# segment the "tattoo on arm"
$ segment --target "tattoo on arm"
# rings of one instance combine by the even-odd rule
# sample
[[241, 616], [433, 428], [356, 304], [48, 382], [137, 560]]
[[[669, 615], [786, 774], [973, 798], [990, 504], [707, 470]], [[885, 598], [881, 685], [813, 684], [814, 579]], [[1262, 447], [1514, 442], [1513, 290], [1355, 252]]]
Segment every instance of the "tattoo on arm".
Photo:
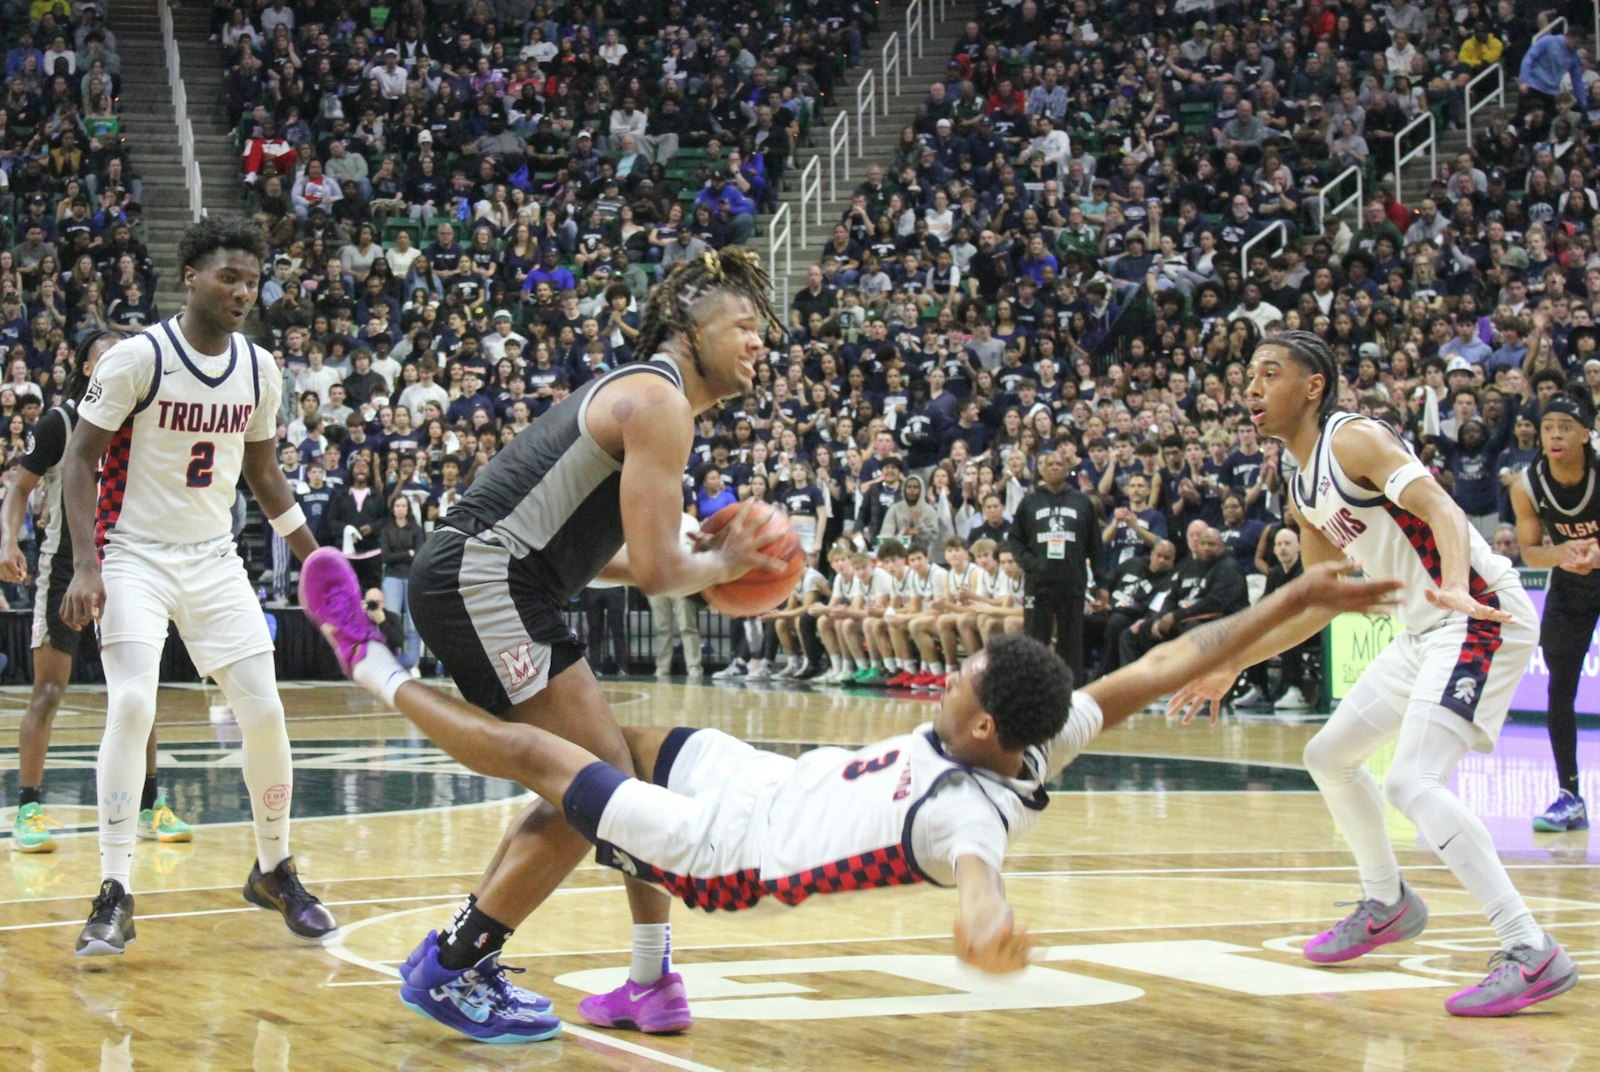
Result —
[[1188, 637], [1202, 654], [1209, 654], [1227, 647], [1235, 631], [1235, 623], [1232, 616], [1206, 624], [1187, 633]]

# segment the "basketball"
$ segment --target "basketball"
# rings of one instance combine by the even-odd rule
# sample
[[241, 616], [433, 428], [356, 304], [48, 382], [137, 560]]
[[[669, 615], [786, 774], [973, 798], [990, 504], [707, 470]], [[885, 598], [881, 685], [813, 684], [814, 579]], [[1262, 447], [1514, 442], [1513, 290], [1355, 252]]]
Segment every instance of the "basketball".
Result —
[[[753, 509], [762, 534], [781, 533], [778, 539], [766, 547], [766, 553], [786, 561], [788, 566], [780, 571], [761, 569], [752, 570], [737, 580], [713, 586], [701, 594], [715, 610], [733, 617], [750, 617], [778, 607], [789, 597], [805, 568], [805, 554], [798, 535], [793, 530], [786, 514], [770, 505], [758, 504]], [[744, 504], [736, 503], [720, 509], [701, 526], [703, 532], [715, 533], [735, 517]]]

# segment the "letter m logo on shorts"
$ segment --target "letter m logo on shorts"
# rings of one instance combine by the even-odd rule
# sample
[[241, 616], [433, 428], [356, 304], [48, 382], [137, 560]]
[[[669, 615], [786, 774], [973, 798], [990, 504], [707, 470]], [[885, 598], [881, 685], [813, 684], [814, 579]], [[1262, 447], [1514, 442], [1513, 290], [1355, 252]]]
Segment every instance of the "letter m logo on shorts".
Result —
[[523, 685], [537, 677], [541, 668], [532, 650], [532, 645], [528, 642], [524, 642], [514, 648], [500, 651], [498, 657], [504, 667], [511, 686], [516, 687]]

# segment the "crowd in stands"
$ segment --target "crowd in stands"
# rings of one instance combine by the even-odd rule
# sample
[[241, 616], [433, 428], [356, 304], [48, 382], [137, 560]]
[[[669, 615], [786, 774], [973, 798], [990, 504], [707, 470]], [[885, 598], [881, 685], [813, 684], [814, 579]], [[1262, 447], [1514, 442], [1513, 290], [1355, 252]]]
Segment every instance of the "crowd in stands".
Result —
[[[133, 150], [123, 137], [119, 108], [122, 75], [116, 37], [102, 3], [36, 2], [0, 5], [0, 53], [4, 53], [4, 95], [0, 102], [0, 348], [4, 363], [0, 376], [0, 459], [8, 464], [25, 448], [32, 423], [59, 398], [75, 341], [91, 330], [111, 326], [137, 328], [159, 316], [152, 300], [158, 275], [147, 249], [141, 204], [142, 185], [133, 165]], [[0, 599], [26, 606], [26, 590], [7, 584]]]
[[[685, 509], [698, 515], [749, 496], [784, 504], [807, 534], [817, 560], [793, 606], [736, 634], [746, 675], [783, 644], [797, 676], [830, 676], [929, 684], [990, 628], [1024, 628], [1023, 599], [1048, 594], [1056, 547], [1016, 539], [1026, 496], [1081, 496], [1089, 512], [1075, 586], [1090, 675], [1293, 574], [1297, 557], [1281, 522], [1290, 458], [1258, 439], [1241, 404], [1247, 358], [1259, 338], [1286, 327], [1322, 333], [1343, 364], [1342, 406], [1381, 418], [1408, 440], [1495, 545], [1514, 555], [1506, 484], [1535, 452], [1537, 401], [1577, 380], [1600, 399], [1600, 173], [1591, 8], [1540, 10], [1513, 3], [1154, 0], [989, 1], [973, 12], [892, 152], [870, 165], [771, 339], [754, 391], [702, 417], [685, 478]], [[631, 359], [645, 297], [675, 263], [750, 237], [849, 65], [875, 53], [876, 5], [839, 0], [781, 3], [413, 3], [384, 6], [274, 2], [215, 10], [222, 90], [239, 139], [242, 189], [274, 252], [261, 288], [262, 339], [284, 362], [284, 468], [301, 482], [321, 540], [348, 544], [371, 586], [404, 576], [408, 525], [425, 532], [501, 446], [590, 377]], [[1466, 81], [1490, 63], [1504, 67], [1511, 99], [1474, 116], [1472, 142], [1395, 197], [1395, 135], [1427, 111], [1443, 137], [1466, 121]], [[952, 593], [910, 596], [906, 577], [979, 565], [991, 579], [980, 614]], [[1355, 167], [1369, 196], [1344, 219], [1322, 211], [1319, 191]], [[655, 614], [666, 636], [682, 608]], [[31, 162], [7, 159], [12, 185]]]

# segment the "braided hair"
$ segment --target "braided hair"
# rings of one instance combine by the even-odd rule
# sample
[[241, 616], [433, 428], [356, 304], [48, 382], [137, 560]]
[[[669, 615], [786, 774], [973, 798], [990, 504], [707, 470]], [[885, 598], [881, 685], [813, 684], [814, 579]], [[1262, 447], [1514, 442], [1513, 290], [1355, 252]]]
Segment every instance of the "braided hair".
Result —
[[74, 352], [71, 368], [63, 386], [63, 398], [74, 402], [81, 401], [87, 390], [90, 378], [86, 371], [91, 356], [99, 344], [106, 342], [113, 344], [126, 337], [125, 333], [111, 329], [96, 329], [89, 332], [79, 343]]
[[646, 304], [635, 352], [647, 358], [660, 351], [668, 340], [675, 336], [681, 339], [698, 373], [703, 374], [702, 362], [696, 337], [698, 324], [697, 310], [710, 298], [730, 294], [748, 299], [767, 323], [782, 325], [770, 299], [771, 281], [754, 251], [741, 247], [731, 246], [684, 262], [675, 267]]
[[1286, 351], [1291, 360], [1309, 374], [1322, 375], [1325, 381], [1318, 407], [1318, 424], [1324, 423], [1336, 410], [1339, 390], [1342, 380], [1337, 362], [1330, 347], [1322, 337], [1312, 332], [1301, 330], [1286, 330], [1262, 339], [1255, 348], [1270, 345], [1280, 347]]

